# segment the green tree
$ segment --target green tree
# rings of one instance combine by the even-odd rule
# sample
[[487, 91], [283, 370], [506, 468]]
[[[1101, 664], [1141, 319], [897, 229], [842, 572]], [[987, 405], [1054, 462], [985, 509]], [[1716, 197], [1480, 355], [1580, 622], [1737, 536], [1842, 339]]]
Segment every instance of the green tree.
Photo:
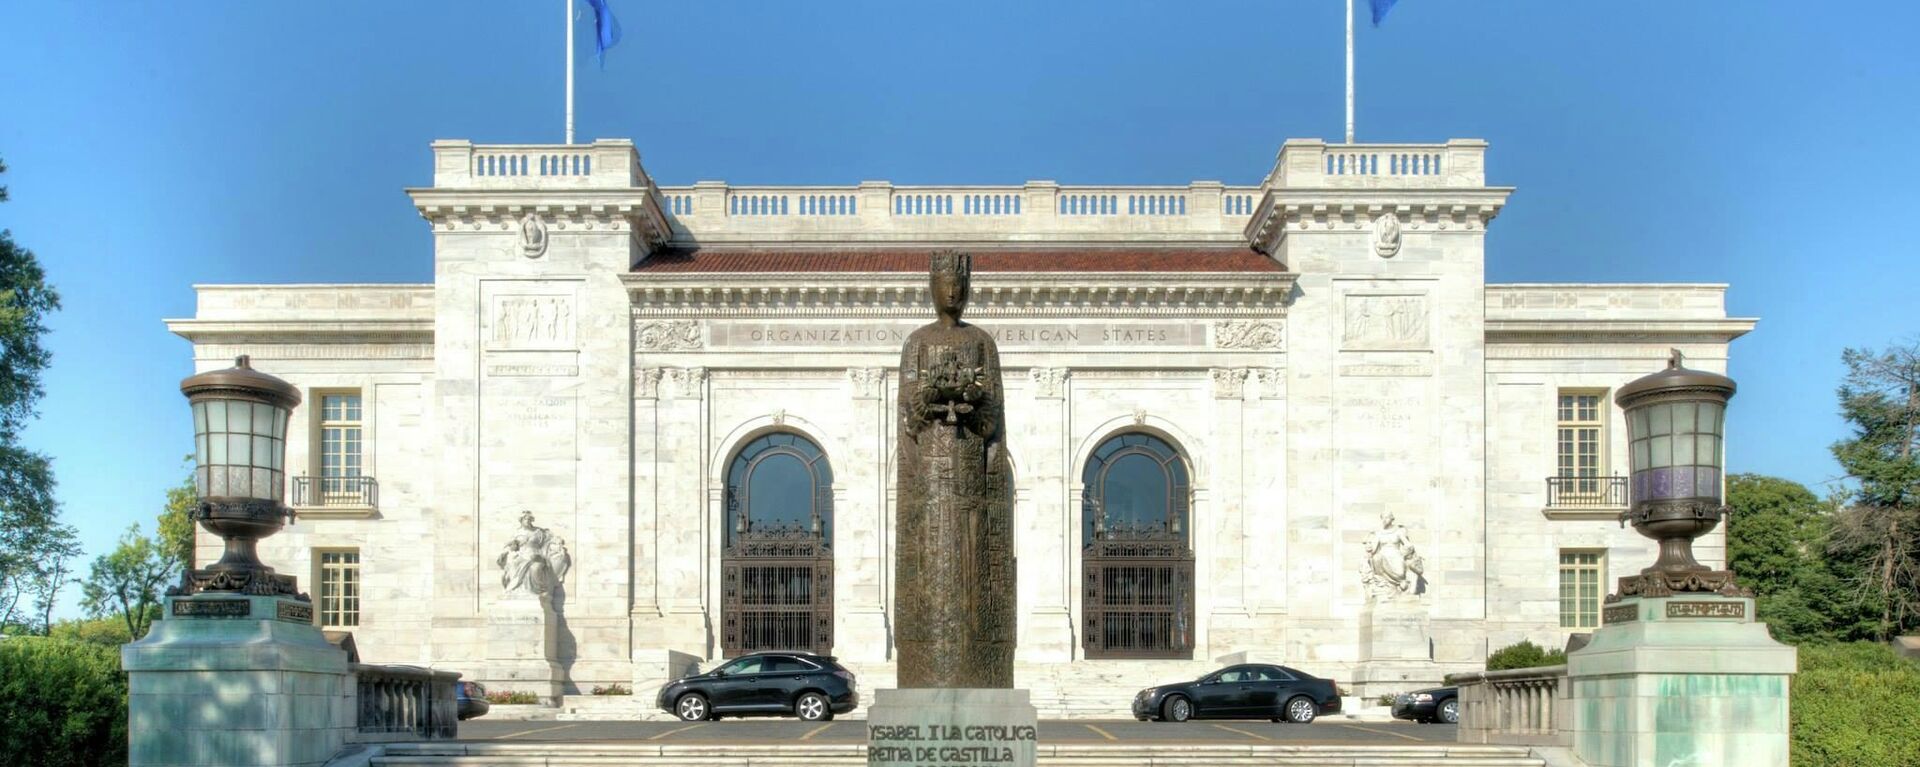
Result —
[[1782, 478], [1740, 473], [1727, 478], [1727, 501], [1733, 512], [1727, 526], [1728, 559], [1741, 584], [1755, 591], [1758, 614], [1778, 639], [1791, 642], [1862, 639], [1874, 635], [1871, 626], [1877, 622], [1877, 603], [1863, 600], [1859, 591], [1847, 586], [1847, 573], [1856, 567], [1852, 557], [1829, 553], [1835, 514], [1840, 507], [1839, 499], [1822, 499], [1802, 485]]
[[160, 541], [142, 535], [137, 522], [123, 534], [116, 549], [93, 562], [89, 576], [83, 583], [83, 607], [94, 617], [117, 615], [125, 621], [129, 635], [137, 639], [143, 636], [157, 616], [164, 586], [178, 575], [180, 564]]
[[166, 491], [166, 503], [157, 521], [157, 534], [162, 545], [172, 557], [184, 567], [189, 568], [194, 567], [194, 537], [195, 525], [190, 514], [198, 501], [198, 493], [190, 471], [180, 484]]
[[[50, 459], [20, 446], [20, 433], [35, 414], [35, 405], [44, 391], [40, 377], [52, 357], [42, 343], [47, 315], [59, 308], [59, 298], [32, 252], [14, 242], [11, 230], [0, 230], [0, 626], [33, 622], [27, 607], [52, 597], [67, 580], [65, 576], [73, 530], [59, 522]], [[7, 199], [7, 188], [0, 184], [0, 203]], [[0, 162], [0, 175], [7, 168]]]
[[1910, 343], [1878, 351], [1846, 349], [1842, 357], [1849, 371], [1838, 392], [1843, 415], [1852, 427], [1853, 437], [1834, 443], [1832, 452], [1854, 486], [1848, 506], [1836, 515], [1832, 552], [1853, 559], [1861, 566], [1851, 575], [1863, 598], [1880, 603], [1878, 634], [1881, 638], [1920, 626], [1920, 455], [1915, 449], [1920, 442], [1920, 344]]

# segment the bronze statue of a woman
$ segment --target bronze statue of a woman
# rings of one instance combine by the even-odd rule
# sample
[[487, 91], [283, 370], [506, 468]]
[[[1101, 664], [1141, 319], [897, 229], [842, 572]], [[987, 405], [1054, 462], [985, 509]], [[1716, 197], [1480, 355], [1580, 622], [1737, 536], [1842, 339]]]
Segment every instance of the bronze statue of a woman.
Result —
[[900, 367], [895, 621], [899, 688], [1012, 688], [1015, 576], [1011, 529], [1011, 466], [1005, 443], [1004, 392], [996, 344], [988, 332], [960, 320], [968, 299], [971, 262], [968, 254], [941, 251], [931, 257], [931, 295], [939, 320], [913, 331], [904, 345]]

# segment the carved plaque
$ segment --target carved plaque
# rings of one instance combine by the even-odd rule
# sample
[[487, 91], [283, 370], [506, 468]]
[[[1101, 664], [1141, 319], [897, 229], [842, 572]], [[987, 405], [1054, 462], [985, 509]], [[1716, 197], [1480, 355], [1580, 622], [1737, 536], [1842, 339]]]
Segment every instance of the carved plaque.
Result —
[[296, 623], [312, 623], [313, 619], [312, 606], [305, 604], [284, 601], [277, 603], [276, 617], [278, 620]]
[[1429, 338], [1427, 297], [1423, 295], [1348, 295], [1345, 299], [1343, 317], [1342, 348], [1348, 350], [1417, 350], [1429, 348]]
[[1625, 604], [1605, 607], [1602, 614], [1603, 624], [1610, 625], [1638, 621], [1638, 604]]
[[1672, 619], [1746, 619], [1746, 603], [1739, 601], [1671, 601], [1666, 603], [1666, 617]]
[[250, 616], [251, 601], [243, 599], [182, 599], [172, 602], [172, 616], [187, 618], [246, 618]]

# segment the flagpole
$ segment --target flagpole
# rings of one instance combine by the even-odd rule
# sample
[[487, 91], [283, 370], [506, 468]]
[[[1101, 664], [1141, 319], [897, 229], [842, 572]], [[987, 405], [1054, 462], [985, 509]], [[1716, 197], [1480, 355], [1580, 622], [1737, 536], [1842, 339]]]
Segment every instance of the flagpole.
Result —
[[574, 142], [574, 70], [573, 61], [574, 35], [571, 0], [562, 0], [565, 21], [566, 75], [565, 120], [565, 143], [571, 146]]
[[1354, 0], [1346, 0], [1346, 100], [1345, 143], [1350, 144], [1354, 143], [1355, 137], [1354, 120], [1355, 104], [1354, 57]]

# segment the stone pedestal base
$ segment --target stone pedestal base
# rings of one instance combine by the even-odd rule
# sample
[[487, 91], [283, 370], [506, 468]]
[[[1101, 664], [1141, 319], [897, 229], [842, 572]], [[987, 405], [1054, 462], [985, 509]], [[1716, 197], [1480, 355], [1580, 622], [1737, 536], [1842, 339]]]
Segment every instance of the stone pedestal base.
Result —
[[879, 689], [868, 712], [869, 767], [930, 767], [959, 764], [990, 764], [1008, 767], [1032, 767], [1036, 762], [1037, 740], [1037, 715], [1027, 690], [1001, 689]]
[[191, 596], [166, 598], [163, 615], [145, 638], [122, 647], [122, 666], [129, 676], [129, 766], [134, 767], [314, 767], [325, 764], [341, 747], [357, 724], [346, 653], [327, 642], [312, 622], [312, 605], [291, 598], [205, 592]]
[[498, 602], [487, 608], [486, 660], [474, 677], [491, 691], [530, 692], [538, 696], [542, 705], [556, 705], [563, 693], [564, 673], [557, 661], [557, 622], [550, 601], [529, 597], [513, 597]]
[[1753, 599], [1703, 594], [1688, 594], [1654, 598], [1630, 598], [1605, 606], [1603, 626], [1587, 646], [1568, 655], [1573, 749], [1591, 767], [1683, 764], [1701, 767], [1786, 764], [1788, 760], [1788, 681], [1797, 668], [1796, 648], [1773, 641], [1764, 624], [1753, 622]]
[[1370, 603], [1362, 615], [1359, 646], [1362, 663], [1357, 671], [1353, 691], [1361, 699], [1371, 699], [1383, 694], [1402, 692], [1441, 684], [1442, 674], [1433, 660], [1430, 641], [1431, 621], [1423, 605], [1414, 600], [1388, 600]]

